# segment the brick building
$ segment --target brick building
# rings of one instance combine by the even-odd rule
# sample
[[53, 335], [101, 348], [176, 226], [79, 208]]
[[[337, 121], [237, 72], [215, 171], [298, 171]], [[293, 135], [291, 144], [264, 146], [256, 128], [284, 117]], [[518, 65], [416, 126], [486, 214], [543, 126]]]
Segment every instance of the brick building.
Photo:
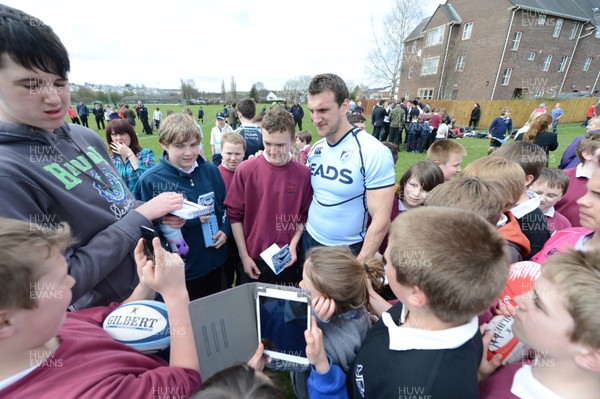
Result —
[[404, 55], [398, 97], [432, 99], [483, 100], [508, 99], [526, 97], [553, 97], [559, 94], [577, 92], [581, 95], [587, 93], [597, 96], [600, 89], [600, 0], [447, 0], [446, 4], [440, 5], [432, 16], [423, 19], [404, 41]]

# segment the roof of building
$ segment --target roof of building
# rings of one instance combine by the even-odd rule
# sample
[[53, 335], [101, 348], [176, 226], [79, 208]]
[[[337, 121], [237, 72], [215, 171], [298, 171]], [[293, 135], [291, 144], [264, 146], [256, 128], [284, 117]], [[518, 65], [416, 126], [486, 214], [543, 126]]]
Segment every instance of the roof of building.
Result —
[[[572, 0], [568, 1], [560, 0], [509, 0], [513, 5], [518, 6], [523, 9], [525, 9], [578, 20], [590, 20], [596, 26], [596, 22], [600, 22], [600, 14], [598, 11], [600, 7], [598, 0]], [[594, 22], [595, 17], [598, 21]]]
[[439, 8], [443, 11], [450, 21], [451, 22], [453, 22], [457, 24], [461, 24], [462, 20], [460, 16], [459, 16], [457, 12], [451, 4], [446, 4], [442, 5], [439, 5]]
[[424, 18], [423, 18], [406, 38], [403, 42], [406, 42], [421, 38], [423, 37], [423, 31], [426, 26], [431, 18], [431, 16], [428, 17]]

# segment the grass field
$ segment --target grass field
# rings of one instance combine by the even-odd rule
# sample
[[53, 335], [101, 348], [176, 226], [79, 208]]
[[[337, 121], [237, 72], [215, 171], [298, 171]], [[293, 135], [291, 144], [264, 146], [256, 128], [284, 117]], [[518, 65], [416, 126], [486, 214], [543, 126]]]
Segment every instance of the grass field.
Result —
[[[550, 153], [549, 167], [557, 167], [563, 152], [574, 138], [585, 133], [585, 129], [578, 124], [559, 126], [559, 148], [555, 151]], [[468, 153], [463, 162], [463, 168], [471, 162], [486, 155], [489, 143], [489, 139], [464, 138], [459, 141], [466, 149]], [[203, 107], [205, 113], [204, 124], [201, 124], [204, 135], [203, 141], [205, 153], [208, 159], [211, 159], [210, 132], [215, 123], [215, 116], [217, 112], [222, 112], [222, 105], [207, 105]], [[141, 145], [153, 150], [158, 158], [163, 152], [158, 142], [157, 131], [154, 131], [154, 136], [148, 136], [142, 133], [142, 126], [138, 119], [136, 129]], [[397, 181], [402, 173], [413, 163], [418, 160], [425, 159], [425, 155], [412, 153], [400, 152], [396, 168]], [[319, 139], [305, 104], [303, 104], [305, 114], [302, 127], [312, 133], [313, 143]], [[164, 118], [167, 110], [171, 109], [175, 112], [181, 112], [183, 108], [179, 105], [159, 105]], [[97, 132], [104, 139], [104, 131], [97, 130], [93, 114], [89, 120], [89, 127]], [[156, 105], [147, 105], [151, 117]], [[199, 106], [189, 106], [196, 116]], [[373, 131], [368, 119], [367, 124], [367, 131]], [[261, 110], [263, 105], [259, 104], [256, 109]]]

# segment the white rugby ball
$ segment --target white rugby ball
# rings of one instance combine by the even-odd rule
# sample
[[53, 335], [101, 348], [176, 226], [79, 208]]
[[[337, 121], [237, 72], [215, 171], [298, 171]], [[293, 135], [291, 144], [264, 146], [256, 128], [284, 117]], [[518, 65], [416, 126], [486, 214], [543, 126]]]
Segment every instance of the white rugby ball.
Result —
[[149, 300], [140, 300], [127, 303], [120, 306], [115, 309], [106, 317], [103, 323], [103, 329], [117, 341], [127, 345], [143, 353], [154, 353], [167, 348], [170, 344], [170, 334], [168, 316], [165, 303]]
[[489, 361], [495, 354], [500, 354], [502, 357], [502, 364], [505, 365], [518, 362], [526, 358], [525, 345], [515, 337], [512, 330], [512, 326], [514, 322], [514, 318], [510, 316], [497, 315], [490, 320], [485, 331], [494, 330], [494, 336], [488, 347], [487, 357]]

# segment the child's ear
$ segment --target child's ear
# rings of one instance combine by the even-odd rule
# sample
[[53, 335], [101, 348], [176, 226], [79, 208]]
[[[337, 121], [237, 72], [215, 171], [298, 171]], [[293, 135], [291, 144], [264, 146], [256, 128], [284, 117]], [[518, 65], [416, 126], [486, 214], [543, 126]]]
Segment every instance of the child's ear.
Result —
[[600, 349], [594, 349], [584, 348], [581, 352], [576, 354], [575, 358], [575, 362], [577, 366], [583, 369], [592, 371], [593, 372], [600, 373]]
[[421, 308], [427, 305], [428, 301], [427, 297], [424, 292], [420, 290], [417, 286], [412, 286], [414, 287], [410, 287], [410, 291], [408, 295], [407, 302], [407, 306], [415, 308]]
[[15, 331], [14, 326], [11, 319], [13, 315], [13, 311], [6, 309], [0, 309], [0, 340], [7, 338], [13, 335]]
[[533, 182], [534, 178], [534, 176], [532, 175], [526, 175], [525, 182], [526, 187], [529, 187], [532, 182]]
[[437, 166], [441, 165], [441, 162], [438, 160], [434, 160], [433, 162], [437, 165], [439, 165]]

